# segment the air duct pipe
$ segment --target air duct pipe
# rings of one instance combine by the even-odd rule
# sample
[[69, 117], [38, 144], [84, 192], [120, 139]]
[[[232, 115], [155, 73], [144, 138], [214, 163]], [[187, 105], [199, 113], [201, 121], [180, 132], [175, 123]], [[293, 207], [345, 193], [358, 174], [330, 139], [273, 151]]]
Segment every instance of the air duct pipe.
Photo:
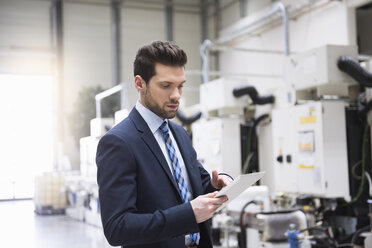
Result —
[[100, 93], [95, 96], [96, 106], [96, 118], [101, 118], [102, 113], [101, 112], [101, 102], [103, 99], [108, 97], [118, 92], [120, 92], [121, 109], [124, 109], [129, 107], [129, 105], [128, 98], [126, 92], [128, 84], [124, 83], [120, 83], [120, 84], [106, 90]]
[[[274, 5], [272, 9], [263, 16], [255, 21], [245, 26], [229, 35], [220, 38], [217, 43], [218, 43], [217, 47], [224, 44], [232, 41], [237, 38], [249, 33], [250, 31], [249, 29], [268, 19], [270, 17], [274, 15], [279, 12], [282, 14], [283, 24], [284, 38], [284, 42], [285, 46], [284, 49], [284, 53], [287, 57], [290, 53], [289, 46], [289, 36], [288, 19], [288, 15], [287, 10], [283, 3], [279, 2]], [[202, 58], [202, 64], [203, 84], [209, 81], [208, 69], [209, 63], [209, 48], [214, 44], [209, 40], [205, 40], [202, 45], [200, 49], [200, 53]]]

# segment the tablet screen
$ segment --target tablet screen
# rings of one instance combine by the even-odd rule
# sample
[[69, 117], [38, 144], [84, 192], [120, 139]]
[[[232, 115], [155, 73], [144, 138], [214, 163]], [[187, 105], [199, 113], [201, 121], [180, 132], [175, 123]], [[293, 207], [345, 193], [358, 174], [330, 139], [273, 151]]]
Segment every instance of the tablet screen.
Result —
[[227, 186], [222, 189], [217, 193], [216, 197], [220, 197], [224, 195], [228, 196], [228, 201], [227, 201], [217, 209], [217, 211], [221, 210], [224, 207], [231, 201], [241, 194], [242, 193], [249, 187], [260, 179], [261, 179], [265, 172], [258, 172], [254, 173], [244, 174], [239, 176], [232, 182]]

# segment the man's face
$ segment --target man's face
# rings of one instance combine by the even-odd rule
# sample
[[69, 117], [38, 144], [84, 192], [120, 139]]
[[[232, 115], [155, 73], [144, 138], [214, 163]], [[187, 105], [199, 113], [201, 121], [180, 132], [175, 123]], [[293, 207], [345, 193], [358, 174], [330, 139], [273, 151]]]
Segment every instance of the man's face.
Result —
[[144, 87], [141, 93], [140, 100], [142, 104], [160, 117], [164, 119], [169, 119], [174, 118], [178, 109], [180, 98], [182, 94], [182, 89], [185, 82], [185, 75], [183, 67], [178, 67], [167, 66], [162, 64], [156, 63], [155, 66], [155, 74]]

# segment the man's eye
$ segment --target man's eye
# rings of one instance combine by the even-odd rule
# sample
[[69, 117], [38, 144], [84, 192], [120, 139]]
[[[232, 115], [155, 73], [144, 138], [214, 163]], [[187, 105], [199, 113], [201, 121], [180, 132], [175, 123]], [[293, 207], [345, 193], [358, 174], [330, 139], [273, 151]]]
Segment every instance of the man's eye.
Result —
[[169, 88], [171, 86], [169, 85], [162, 85], [162, 88]]
[[181, 89], [185, 86], [181, 85], [177, 88]]

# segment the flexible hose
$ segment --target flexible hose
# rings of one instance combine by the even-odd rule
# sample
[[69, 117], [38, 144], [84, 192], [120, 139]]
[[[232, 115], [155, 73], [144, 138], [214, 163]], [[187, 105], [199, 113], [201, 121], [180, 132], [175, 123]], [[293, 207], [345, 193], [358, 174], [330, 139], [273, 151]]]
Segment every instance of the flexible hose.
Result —
[[338, 59], [337, 64], [338, 68], [342, 71], [346, 73], [363, 86], [368, 87], [372, 87], [372, 74], [366, 70], [362, 67], [360, 65], [357, 61], [352, 58], [348, 56], [342, 56]]
[[272, 103], [276, 102], [275, 101], [275, 97], [272, 95], [259, 96], [259, 95], [255, 87], [250, 85], [246, 86], [244, 86], [236, 88], [233, 89], [233, 94], [236, 98], [240, 97], [244, 95], [249, 95], [252, 100], [254, 104], [261, 105]]
[[198, 112], [189, 117], [186, 117], [180, 109], [179, 109], [176, 114], [177, 118], [181, 121], [183, 125], [189, 125], [196, 121], [196, 120], [200, 119], [202, 113], [200, 112]]
[[[269, 114], [264, 114], [260, 116], [255, 120], [254, 119], [253, 127], [252, 127], [254, 132], [256, 132], [256, 129], [259, 124], [265, 119], [269, 117]], [[256, 141], [255, 138], [252, 142], [252, 147], [254, 147], [254, 149], [257, 145], [255, 141]]]

